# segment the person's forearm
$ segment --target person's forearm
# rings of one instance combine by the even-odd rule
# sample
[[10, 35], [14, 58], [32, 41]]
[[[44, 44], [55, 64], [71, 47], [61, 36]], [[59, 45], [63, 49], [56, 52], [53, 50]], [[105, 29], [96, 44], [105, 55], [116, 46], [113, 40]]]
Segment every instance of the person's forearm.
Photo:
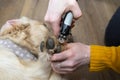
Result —
[[120, 73], [120, 57], [119, 59], [120, 55], [120, 47], [107, 47], [103, 46], [91, 45], [91, 49], [90, 64], [90, 71], [98, 71], [102, 70], [106, 68], [111, 68], [115, 71]]

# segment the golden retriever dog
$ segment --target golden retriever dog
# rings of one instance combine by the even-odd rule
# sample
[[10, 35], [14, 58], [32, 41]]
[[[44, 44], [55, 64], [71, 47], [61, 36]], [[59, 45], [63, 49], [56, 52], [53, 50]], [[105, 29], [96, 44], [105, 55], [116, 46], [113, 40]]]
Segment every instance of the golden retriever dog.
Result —
[[[50, 65], [49, 57], [52, 55], [47, 53], [50, 51], [46, 50], [46, 47], [49, 47], [48, 48], [52, 46], [53, 47], [52, 49], [58, 46], [57, 39], [53, 36], [51, 32], [46, 26], [39, 22], [34, 20], [29, 19], [25, 17], [22, 18], [13, 20], [8, 20], [2, 27], [0, 31], [0, 80], [63, 80], [61, 75], [58, 74], [53, 71]], [[48, 42], [44, 42], [42, 41], [47, 41], [47, 39], [49, 39]], [[54, 53], [52, 52], [54, 51], [50, 50], [51, 53]], [[50, 41], [52, 44], [49, 44]], [[51, 42], [54, 42], [54, 45], [53, 43]]]

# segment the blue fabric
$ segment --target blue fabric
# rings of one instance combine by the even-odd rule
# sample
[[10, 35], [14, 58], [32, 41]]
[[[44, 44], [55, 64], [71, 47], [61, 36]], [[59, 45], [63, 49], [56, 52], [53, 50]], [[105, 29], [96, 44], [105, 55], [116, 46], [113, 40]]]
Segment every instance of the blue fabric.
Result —
[[105, 45], [108, 46], [119, 46], [120, 44], [120, 6], [116, 11], [115, 13], [112, 17], [106, 29], [105, 34]]

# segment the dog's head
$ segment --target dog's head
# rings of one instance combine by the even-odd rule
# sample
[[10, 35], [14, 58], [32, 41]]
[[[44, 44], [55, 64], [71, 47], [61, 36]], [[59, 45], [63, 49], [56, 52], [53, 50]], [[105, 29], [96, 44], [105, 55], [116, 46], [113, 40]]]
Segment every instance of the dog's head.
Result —
[[[5, 39], [9, 39], [16, 43], [17, 44], [25, 48], [26, 48], [33, 53], [37, 55], [38, 55], [38, 54], [40, 51], [40, 45], [42, 41], [46, 41], [47, 38], [52, 34], [48, 28], [43, 24], [35, 20], [32, 20], [28, 18], [24, 17], [23, 17], [19, 19], [10, 20], [5, 23], [6, 24], [2, 26], [0, 33], [0, 38]], [[55, 36], [54, 39], [55, 41]]]

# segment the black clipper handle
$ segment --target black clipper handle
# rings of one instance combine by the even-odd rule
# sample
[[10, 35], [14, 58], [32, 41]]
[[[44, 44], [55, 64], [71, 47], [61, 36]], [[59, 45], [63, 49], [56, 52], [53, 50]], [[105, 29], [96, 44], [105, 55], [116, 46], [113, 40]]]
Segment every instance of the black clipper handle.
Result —
[[61, 26], [59, 38], [59, 42], [62, 43], [64, 43], [66, 41], [67, 37], [69, 34], [71, 30], [72, 21], [73, 19], [73, 15], [71, 11], [67, 12], [64, 16], [64, 18], [63, 18], [60, 26]]

